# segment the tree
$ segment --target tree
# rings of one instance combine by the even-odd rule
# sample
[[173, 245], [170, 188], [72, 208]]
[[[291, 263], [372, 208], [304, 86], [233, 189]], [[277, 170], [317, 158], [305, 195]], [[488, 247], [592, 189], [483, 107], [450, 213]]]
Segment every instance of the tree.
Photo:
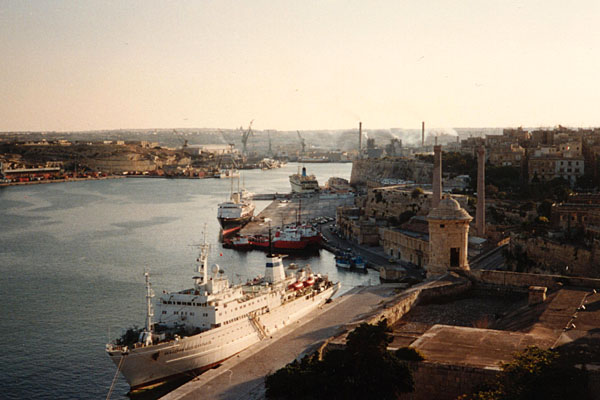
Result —
[[544, 350], [534, 346], [530, 346], [523, 351], [516, 353], [512, 361], [501, 365], [502, 371], [497, 378], [489, 387], [474, 394], [461, 396], [460, 400], [534, 400], [585, 399], [589, 398], [587, 387], [587, 377], [586, 372], [567, 364], [556, 350]]
[[486, 194], [491, 198], [495, 198], [497, 195], [499, 191], [498, 187], [494, 186], [496, 185], [488, 184], [485, 188]]
[[547, 199], [545, 199], [538, 205], [537, 210], [538, 216], [543, 217], [541, 216], [548, 218], [548, 220], [551, 216], [553, 202]]
[[345, 349], [337, 349], [326, 351], [322, 359], [316, 354], [304, 357], [301, 361], [295, 361], [265, 378], [266, 398], [289, 399], [338, 399], [361, 398], [396, 399], [402, 393], [413, 392], [414, 382], [408, 366], [394, 354], [387, 350], [387, 345], [392, 341], [386, 319], [375, 325], [363, 323], [348, 335]]
[[420, 187], [416, 187], [411, 193], [411, 197], [414, 199], [418, 198], [419, 196], [424, 194], [424, 190]]

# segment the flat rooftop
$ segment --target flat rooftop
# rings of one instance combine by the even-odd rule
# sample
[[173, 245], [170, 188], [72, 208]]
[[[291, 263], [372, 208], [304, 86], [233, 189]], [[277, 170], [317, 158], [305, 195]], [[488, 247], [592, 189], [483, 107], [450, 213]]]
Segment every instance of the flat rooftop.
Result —
[[423, 353], [427, 361], [453, 365], [461, 365], [489, 369], [499, 369], [500, 363], [512, 360], [514, 352], [523, 350], [528, 346], [534, 345], [544, 348], [550, 348], [555, 340], [541, 340], [535, 335], [507, 331], [443, 325], [435, 325], [410, 345]]
[[580, 362], [598, 362], [600, 358], [600, 293], [588, 288], [564, 287], [551, 293], [545, 302], [529, 306], [525, 299], [475, 295], [447, 301], [441, 304], [423, 304], [415, 307], [393, 326], [394, 340], [390, 347], [411, 346], [421, 351], [428, 361], [452, 365], [462, 365], [496, 370], [501, 362], [511, 361], [514, 353], [533, 345], [543, 348], [559, 348]]

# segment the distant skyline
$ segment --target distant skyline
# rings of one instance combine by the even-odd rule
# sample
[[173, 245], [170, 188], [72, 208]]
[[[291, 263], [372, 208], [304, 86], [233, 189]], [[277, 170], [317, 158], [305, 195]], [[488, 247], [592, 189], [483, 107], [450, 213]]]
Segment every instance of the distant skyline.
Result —
[[422, 120], [430, 127], [530, 127], [563, 125], [577, 127], [600, 126], [600, 52], [598, 47], [600, 4], [597, 0], [569, 3], [562, 1], [425, 1], [263, 1], [103, 1], [3, 0], [0, 9], [0, 131], [70, 131], [153, 128], [239, 128], [254, 120], [253, 127], [259, 130], [353, 129], [361, 119], [366, 129], [391, 128], [419, 129]]

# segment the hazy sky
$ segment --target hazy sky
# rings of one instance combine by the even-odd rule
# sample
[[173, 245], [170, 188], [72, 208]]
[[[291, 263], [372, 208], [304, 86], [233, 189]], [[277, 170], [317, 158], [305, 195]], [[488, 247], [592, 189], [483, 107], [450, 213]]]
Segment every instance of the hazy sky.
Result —
[[150, 1], [51, 1], [0, 0], [0, 131], [29, 130], [78, 130], [132, 128], [207, 127], [235, 128], [254, 120], [254, 128], [283, 130], [356, 127], [359, 118], [367, 128], [401, 127], [418, 129], [423, 119], [429, 127], [553, 126], [600, 126], [600, 1], [430, 1], [243, 0]]

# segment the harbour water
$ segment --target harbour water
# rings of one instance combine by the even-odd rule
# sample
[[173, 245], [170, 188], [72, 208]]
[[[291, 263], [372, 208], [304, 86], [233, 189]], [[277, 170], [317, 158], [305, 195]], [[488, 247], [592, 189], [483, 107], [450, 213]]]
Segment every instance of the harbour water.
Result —
[[[206, 225], [207, 239], [212, 245], [210, 263], [218, 263], [234, 283], [256, 276], [264, 271], [264, 252], [239, 253], [221, 248], [218, 238], [219, 226], [216, 218], [217, 204], [229, 197], [230, 181], [226, 179], [187, 180], [143, 179], [120, 179], [0, 188], [0, 336], [0, 397], [10, 399], [36, 398], [45, 399], [105, 398], [116, 370], [104, 352], [105, 343], [133, 325], [143, 326], [145, 310], [143, 271], [149, 269], [154, 290], [179, 290], [190, 286], [198, 249], [193, 245], [200, 242]], [[332, 279], [342, 281], [342, 292], [360, 284], [375, 284], [379, 280], [376, 273], [361, 274], [336, 270], [333, 255], [322, 251], [317, 255], [305, 258], [285, 259], [301, 265], [310, 264], [313, 271], [328, 274]], [[297, 164], [289, 164], [283, 168], [265, 171], [254, 170], [242, 172], [246, 188], [254, 193], [290, 192], [289, 175], [297, 172]], [[351, 164], [310, 164], [306, 167], [322, 184], [331, 176], [350, 178]], [[126, 382], [119, 376], [112, 398], [124, 398], [128, 390]], [[269, 203], [257, 202], [257, 212]]]

